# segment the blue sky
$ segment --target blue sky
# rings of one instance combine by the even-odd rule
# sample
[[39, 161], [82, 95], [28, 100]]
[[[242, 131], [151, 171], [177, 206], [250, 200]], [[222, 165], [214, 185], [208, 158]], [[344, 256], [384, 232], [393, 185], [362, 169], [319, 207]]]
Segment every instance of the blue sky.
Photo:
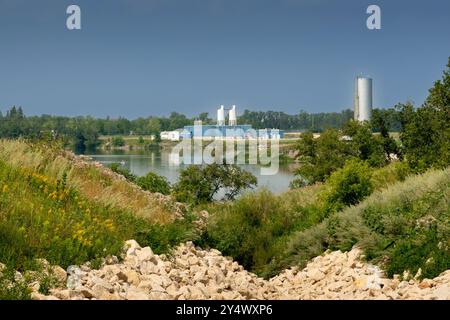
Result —
[[[14, 105], [22, 106], [27, 114], [88, 115], [104, 117], [108, 115], [132, 118], [151, 115], [166, 115], [172, 110], [192, 115], [205, 111], [214, 116], [216, 105], [236, 104], [239, 112], [246, 108], [253, 110], [275, 110], [296, 113], [301, 109], [311, 112], [339, 111], [352, 105], [353, 83], [355, 76], [363, 74], [374, 78], [374, 104], [378, 107], [390, 107], [399, 102], [411, 100], [418, 104], [422, 103], [430, 86], [440, 77], [450, 55], [450, 0], [411, 1], [319, 0], [47, 0], [34, 1], [18, 0], [0, 0], [0, 111]], [[82, 12], [82, 30], [69, 32], [66, 28], [66, 7], [71, 4], [80, 5]], [[382, 13], [382, 30], [371, 31], [366, 28], [366, 8], [371, 4], [380, 5]]]

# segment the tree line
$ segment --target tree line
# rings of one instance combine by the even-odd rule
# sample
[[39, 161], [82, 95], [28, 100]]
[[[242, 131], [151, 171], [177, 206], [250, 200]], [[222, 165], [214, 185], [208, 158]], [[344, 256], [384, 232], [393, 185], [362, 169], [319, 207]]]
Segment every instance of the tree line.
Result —
[[[204, 124], [214, 124], [215, 120], [208, 117], [208, 113], [204, 112], [195, 117], [191, 118], [177, 112], [173, 112], [167, 117], [142, 117], [131, 120], [122, 117], [116, 118], [96, 118], [89, 116], [72, 117], [47, 115], [35, 116], [26, 116], [22, 108], [14, 106], [4, 114], [0, 113], [0, 138], [16, 138], [20, 137], [31, 138], [39, 138], [46, 135], [62, 137], [73, 145], [86, 148], [93, 148], [99, 144], [99, 135], [134, 135], [138, 136], [147, 135], [157, 135], [162, 131], [172, 131], [193, 124], [194, 120], [202, 120]], [[340, 128], [353, 117], [353, 112], [348, 109], [341, 112], [319, 113], [308, 113], [304, 111], [294, 115], [290, 115], [283, 112], [273, 111], [254, 111], [246, 110], [238, 119], [238, 123], [252, 125], [253, 129], [268, 128], [276, 128], [289, 131], [301, 131], [310, 130], [316, 132], [321, 132], [328, 128]], [[399, 131], [400, 125], [396, 111], [392, 109], [375, 109], [374, 114], [382, 114], [387, 121], [388, 130]]]

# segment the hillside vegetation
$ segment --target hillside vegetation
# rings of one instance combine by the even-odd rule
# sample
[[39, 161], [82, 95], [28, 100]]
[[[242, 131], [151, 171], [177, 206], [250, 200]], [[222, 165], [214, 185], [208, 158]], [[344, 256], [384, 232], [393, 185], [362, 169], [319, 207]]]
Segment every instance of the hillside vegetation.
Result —
[[328, 249], [350, 250], [355, 243], [365, 251], [366, 259], [381, 263], [389, 275], [400, 274], [409, 270], [413, 276], [421, 269], [421, 277], [431, 278], [450, 268], [450, 168], [439, 171], [430, 171], [422, 175], [411, 176], [403, 182], [398, 182], [387, 188], [376, 192], [358, 205], [350, 207], [338, 213], [332, 215], [319, 224], [309, 229], [295, 233], [290, 240], [287, 248], [283, 253], [282, 267], [292, 264], [304, 264], [310, 259]]
[[282, 270], [287, 264], [279, 264], [281, 257], [292, 237], [296, 232], [306, 230], [320, 223], [330, 215], [352, 204], [358, 203], [370, 194], [372, 190], [380, 190], [398, 181], [404, 180], [408, 172], [403, 163], [395, 162], [385, 167], [374, 170], [367, 168], [362, 161], [356, 163], [351, 161], [342, 169], [337, 171], [327, 182], [289, 191], [280, 195], [276, 195], [267, 190], [263, 190], [245, 194], [234, 202], [216, 203], [204, 207], [210, 214], [206, 230], [198, 242], [199, 246], [216, 248], [225, 254], [233, 257], [249, 270], [266, 277], [271, 276]]
[[[14, 276], [15, 271], [43, 271], [38, 259], [45, 259], [51, 264], [66, 268], [70, 265], [89, 262], [94, 266], [99, 265], [103, 258], [114, 255], [120, 256], [124, 241], [132, 238], [149, 245], [157, 252], [167, 252], [172, 246], [194, 238], [197, 231], [193, 225], [194, 216], [181, 209], [168, 198], [157, 199], [155, 195], [145, 192], [105, 168], [50, 148], [18, 141], [0, 140], [0, 263], [6, 265], [6, 271], [0, 264], [0, 299], [11, 298], [28, 298], [27, 289]], [[178, 213], [181, 217], [175, 218]]]
[[34, 143], [29, 143], [19, 140], [0, 140], [0, 160], [15, 168], [21, 168], [44, 175], [53, 180], [61, 180], [64, 176], [67, 186], [74, 188], [88, 199], [95, 200], [103, 205], [131, 211], [138, 216], [146, 218], [153, 222], [164, 224], [171, 222], [176, 218], [175, 213], [182, 214], [182, 206], [178, 205], [169, 198], [158, 196], [142, 190], [119, 175], [115, 175], [112, 171], [102, 166], [83, 159], [50, 144]]

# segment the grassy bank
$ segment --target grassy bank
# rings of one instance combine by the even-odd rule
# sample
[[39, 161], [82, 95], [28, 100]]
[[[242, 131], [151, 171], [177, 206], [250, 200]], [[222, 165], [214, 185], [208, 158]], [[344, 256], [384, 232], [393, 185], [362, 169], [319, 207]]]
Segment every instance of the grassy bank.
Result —
[[348, 250], [355, 244], [364, 249], [367, 259], [382, 264], [390, 277], [394, 274], [399, 274], [408, 269], [413, 276], [421, 268], [421, 276], [431, 278], [450, 268], [450, 169], [439, 171], [431, 171], [421, 175], [410, 176], [406, 181], [396, 183], [385, 189], [377, 191], [359, 205], [347, 208], [341, 212], [334, 214], [319, 224], [307, 230], [295, 233], [290, 240], [287, 248], [283, 253], [282, 263], [276, 267], [281, 268], [290, 265], [303, 264], [309, 259], [328, 249]]
[[67, 185], [76, 189], [82, 195], [89, 199], [110, 207], [131, 211], [137, 215], [146, 218], [150, 221], [165, 224], [174, 220], [174, 213], [177, 209], [175, 204], [169, 199], [162, 199], [143, 191], [135, 185], [119, 177], [109, 170], [89, 161], [77, 158], [72, 154], [46, 144], [33, 144], [18, 140], [0, 140], [0, 160], [16, 168], [21, 168], [44, 175], [54, 180], [61, 180], [65, 175]]
[[21, 141], [4, 141], [0, 142], [0, 263], [6, 264], [6, 269], [0, 272], [0, 299], [12, 298], [21, 299], [28, 297], [26, 286], [14, 280], [14, 271], [39, 271], [41, 267], [37, 259], [45, 259], [53, 265], [59, 265], [66, 269], [69, 265], [85, 263], [89, 261], [95, 266], [107, 255], [119, 255], [125, 240], [136, 239], [140, 244], [151, 246], [155, 252], [166, 252], [173, 246], [196, 237], [197, 231], [193, 224], [194, 216], [185, 211], [183, 220], [176, 220], [169, 204], [160, 202], [134, 185], [118, 177], [102, 167], [98, 167], [87, 162], [71, 159], [71, 155], [65, 155], [58, 149], [53, 149], [46, 146], [31, 145]]

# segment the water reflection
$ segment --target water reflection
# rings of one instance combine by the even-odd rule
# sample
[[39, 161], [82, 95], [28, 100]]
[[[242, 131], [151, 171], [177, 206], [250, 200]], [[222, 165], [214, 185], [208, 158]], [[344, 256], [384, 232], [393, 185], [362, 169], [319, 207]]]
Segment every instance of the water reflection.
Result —
[[[178, 180], [179, 173], [179, 169], [186, 166], [181, 163], [183, 159], [172, 154], [169, 150], [135, 150], [131, 151], [117, 150], [108, 151], [99, 150], [85, 154], [106, 165], [113, 163], [120, 163], [134, 174], [138, 176], [143, 176], [152, 171], [167, 178], [169, 182], [174, 183]], [[280, 164], [279, 172], [276, 175], [268, 176], [261, 175], [260, 166], [256, 165], [245, 164], [240, 166], [244, 169], [250, 172], [256, 176], [258, 180], [258, 187], [264, 186], [273, 192], [278, 193], [283, 192], [289, 189], [289, 184], [294, 178], [293, 173], [290, 171], [288, 166]]]

